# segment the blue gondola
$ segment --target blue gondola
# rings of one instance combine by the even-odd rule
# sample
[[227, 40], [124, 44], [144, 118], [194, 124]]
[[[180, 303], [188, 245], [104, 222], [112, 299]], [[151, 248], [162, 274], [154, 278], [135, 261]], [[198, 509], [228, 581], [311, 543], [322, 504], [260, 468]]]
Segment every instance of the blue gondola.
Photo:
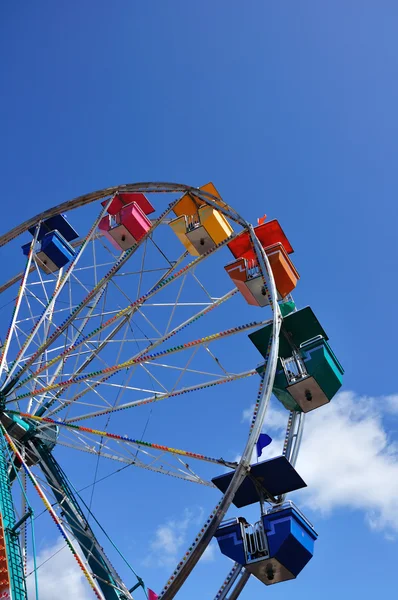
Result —
[[[68, 221], [65, 215], [59, 214], [48, 218], [42, 221], [40, 225], [39, 231], [37, 236], [37, 240], [41, 241], [47, 233], [57, 230], [62, 237], [68, 242], [70, 242], [78, 238], [78, 234]], [[36, 225], [28, 229], [33, 237], [36, 231]]]
[[248, 524], [243, 518], [236, 518], [223, 522], [217, 530], [215, 535], [222, 553], [242, 566], [266, 585], [270, 585], [296, 578], [312, 557], [317, 534], [310, 523], [292, 502], [288, 502], [267, 511], [255, 525]]
[[[78, 237], [77, 233], [69, 223], [64, 215], [56, 215], [43, 221], [40, 225], [37, 235], [37, 246], [34, 253], [39, 267], [46, 273], [52, 273], [57, 271], [70, 262], [76, 253], [74, 249], [69, 243]], [[23, 245], [22, 250], [25, 255], [29, 255], [30, 243]], [[29, 229], [31, 234], [35, 236], [36, 226]]]

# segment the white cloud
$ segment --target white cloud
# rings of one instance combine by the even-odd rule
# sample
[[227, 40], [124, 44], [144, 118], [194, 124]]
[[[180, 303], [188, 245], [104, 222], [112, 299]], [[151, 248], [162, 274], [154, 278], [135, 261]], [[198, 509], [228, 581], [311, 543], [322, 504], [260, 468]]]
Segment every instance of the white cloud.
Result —
[[[358, 396], [353, 392], [341, 392], [326, 406], [307, 414], [297, 469], [308, 485], [307, 489], [297, 493], [297, 501], [300, 507], [310, 506], [314, 510], [327, 514], [338, 508], [344, 508], [363, 511], [368, 525], [372, 528], [383, 532], [388, 539], [393, 539], [398, 533], [398, 444], [386, 431], [383, 417], [398, 414], [398, 395], [375, 397]], [[157, 528], [150, 544], [151, 552], [145, 562], [145, 566], [174, 566], [185, 550], [191, 536], [196, 533], [195, 528], [204, 520], [203, 509], [185, 510], [181, 519], [171, 519]], [[264, 430], [273, 437], [273, 442], [263, 452], [262, 459], [281, 454], [284, 433], [289, 413], [273, 400], [266, 415]], [[211, 543], [201, 561], [215, 560], [215, 549]], [[254, 406], [243, 412], [242, 421], [250, 421]]]
[[[329, 405], [309, 413], [306, 418], [303, 440], [297, 465], [297, 470], [309, 486], [306, 490], [297, 494], [297, 500], [301, 506], [307, 505], [326, 514], [337, 508], [345, 508], [363, 511], [368, 525], [375, 530], [383, 530], [386, 536], [390, 538], [398, 534], [398, 445], [396, 440], [387, 432], [383, 418], [398, 414], [398, 395], [375, 397], [362, 397], [348, 391], [339, 393]], [[264, 431], [276, 433], [272, 444], [263, 452], [269, 456], [280, 454], [283, 441], [281, 427], [283, 419], [286, 425], [287, 411], [277, 410], [272, 406], [266, 418]]]
[[306, 481], [309, 487], [305, 501], [314, 508], [326, 512], [338, 507], [347, 507], [363, 510], [369, 525], [375, 529], [398, 533], [398, 462], [397, 445], [389, 436], [383, 424], [381, 409], [384, 408], [380, 398], [365, 398], [356, 396], [353, 392], [342, 392], [326, 407], [308, 415], [303, 443], [297, 465], [298, 470]]
[[389, 412], [393, 414], [398, 414], [398, 394], [394, 395], [382, 396], [381, 395], [380, 400], [386, 411], [387, 412]]
[[[267, 411], [267, 412], [263, 430], [267, 432], [272, 430], [277, 432], [286, 428], [288, 416], [288, 412], [281, 410], [277, 410], [272, 402], [271, 403]], [[242, 417], [242, 421], [251, 421], [253, 413], [254, 407], [254, 403], [250, 408], [243, 411]]]
[[[59, 597], [61, 589], [63, 598], [75, 598], [81, 600], [91, 600], [93, 596], [91, 589], [88, 585], [70, 550], [65, 545], [65, 541], [61, 538], [52, 546], [46, 547], [39, 552], [37, 556], [37, 564], [38, 566], [45, 562], [37, 571], [40, 600], [53, 600]], [[27, 580], [28, 594], [29, 598], [35, 598], [35, 594], [34, 575], [32, 573]], [[33, 569], [30, 563], [29, 572]], [[53, 558], [49, 557], [58, 552]]]
[[212, 562], [215, 560], [216, 556], [216, 552], [218, 551], [218, 547], [215, 542], [211, 542], [206, 548], [201, 558], [201, 562]]
[[[152, 566], [155, 564], [159, 566], [173, 566], [179, 559], [188, 542], [188, 532], [190, 528], [194, 526], [198, 527], [204, 520], [204, 510], [200, 507], [193, 510], [185, 509], [181, 519], [170, 519], [165, 523], [158, 526], [155, 532], [153, 540], [150, 543], [150, 553], [144, 561], [144, 566]], [[211, 561], [214, 555], [213, 550], [208, 550], [207, 557], [201, 559]]]

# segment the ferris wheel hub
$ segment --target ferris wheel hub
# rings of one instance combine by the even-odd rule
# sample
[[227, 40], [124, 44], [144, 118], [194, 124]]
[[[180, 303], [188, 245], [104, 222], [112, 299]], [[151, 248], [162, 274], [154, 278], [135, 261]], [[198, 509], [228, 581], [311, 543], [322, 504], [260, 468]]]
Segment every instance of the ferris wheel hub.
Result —
[[47, 424], [44, 431], [39, 430], [36, 424], [29, 420], [3, 411], [0, 415], [0, 421], [6, 431], [11, 437], [13, 441], [25, 449], [25, 454], [28, 466], [32, 466], [40, 460], [38, 455], [34, 451], [31, 445], [35, 446], [35, 442], [39, 441], [50, 451], [55, 447], [59, 433], [59, 427], [54, 424]]

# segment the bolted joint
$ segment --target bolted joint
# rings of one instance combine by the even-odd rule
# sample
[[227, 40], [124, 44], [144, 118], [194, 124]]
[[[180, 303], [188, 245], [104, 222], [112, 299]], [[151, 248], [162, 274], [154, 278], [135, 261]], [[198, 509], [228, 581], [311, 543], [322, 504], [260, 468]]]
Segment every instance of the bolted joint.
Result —
[[137, 588], [142, 587], [145, 591], [145, 585], [143, 580], [138, 575], [137, 578], [137, 582], [130, 590], [129, 588], [129, 593], [131, 593], [137, 589]]
[[27, 511], [23, 516], [13, 527], [9, 528], [8, 527], [9, 534], [14, 536], [16, 537], [20, 534], [19, 527], [29, 518], [33, 515], [33, 510], [29, 507]]

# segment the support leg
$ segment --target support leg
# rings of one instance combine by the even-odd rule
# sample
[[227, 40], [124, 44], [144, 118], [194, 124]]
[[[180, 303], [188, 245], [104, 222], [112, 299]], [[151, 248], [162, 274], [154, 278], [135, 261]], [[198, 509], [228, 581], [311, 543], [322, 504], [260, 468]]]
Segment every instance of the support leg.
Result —
[[250, 573], [248, 571], [244, 570], [242, 575], [237, 584], [231, 593], [228, 599], [229, 600], [236, 600], [239, 596], [243, 590], [250, 577]]
[[0, 591], [4, 593], [8, 591], [12, 600], [27, 600], [27, 595], [24, 572], [24, 568], [19, 538], [17, 534], [12, 531], [16, 524], [13, 500], [8, 473], [8, 463], [6, 454], [7, 450], [6, 442], [2, 432], [0, 431], [1, 440], [0, 449], [0, 565], [1, 569], [0, 578]]
[[228, 594], [242, 570], [243, 566], [238, 563], [235, 563], [231, 570], [220, 589], [215, 596], [215, 600], [226, 600]]
[[62, 509], [64, 517], [72, 531], [74, 536], [78, 543], [103, 594], [105, 600], [128, 600], [132, 597], [102, 549], [76, 499], [65, 475], [49, 450], [39, 442], [35, 442], [35, 448], [40, 458], [40, 465], [47, 480], [50, 485], [57, 500]]

